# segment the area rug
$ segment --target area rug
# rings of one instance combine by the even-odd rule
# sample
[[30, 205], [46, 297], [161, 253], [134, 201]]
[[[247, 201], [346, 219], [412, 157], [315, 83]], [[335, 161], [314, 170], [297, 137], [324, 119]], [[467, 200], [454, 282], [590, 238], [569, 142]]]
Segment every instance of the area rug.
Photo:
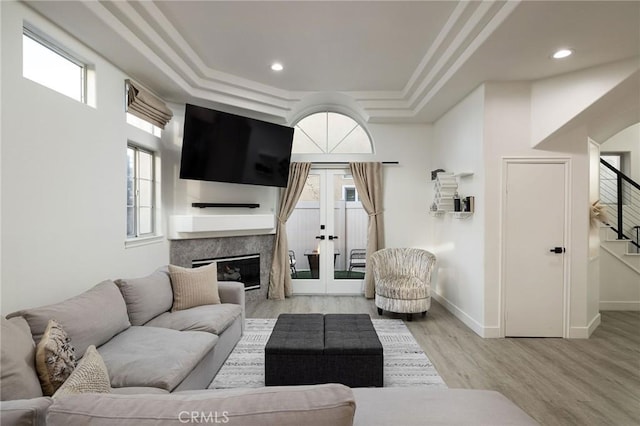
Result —
[[[384, 387], [423, 386], [434, 388], [447, 388], [431, 362], [422, 350], [402, 320], [396, 319], [371, 319], [383, 346], [384, 360]], [[264, 349], [277, 319], [247, 319], [243, 336], [209, 387], [213, 389], [241, 388], [264, 387]]]

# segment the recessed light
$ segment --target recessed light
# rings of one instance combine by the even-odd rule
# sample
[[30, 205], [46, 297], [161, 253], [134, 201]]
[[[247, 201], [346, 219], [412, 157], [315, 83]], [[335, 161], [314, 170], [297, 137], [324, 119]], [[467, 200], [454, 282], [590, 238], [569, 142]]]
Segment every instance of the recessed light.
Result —
[[560, 59], [565, 58], [573, 54], [573, 50], [569, 49], [560, 49], [553, 53], [552, 58], [556, 59]]
[[274, 62], [271, 66], [271, 70], [274, 71], [282, 71], [284, 68], [282, 64], [278, 62]]

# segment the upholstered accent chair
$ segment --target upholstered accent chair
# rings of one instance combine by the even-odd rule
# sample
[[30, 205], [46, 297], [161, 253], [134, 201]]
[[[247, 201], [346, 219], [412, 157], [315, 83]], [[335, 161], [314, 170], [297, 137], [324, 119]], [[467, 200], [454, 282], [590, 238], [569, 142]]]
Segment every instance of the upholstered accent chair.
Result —
[[411, 321], [414, 313], [420, 313], [425, 316], [431, 304], [431, 276], [436, 264], [436, 259], [435, 255], [425, 250], [414, 248], [387, 248], [374, 252], [370, 257], [375, 287], [375, 303], [380, 316], [384, 311], [407, 314], [407, 320]]

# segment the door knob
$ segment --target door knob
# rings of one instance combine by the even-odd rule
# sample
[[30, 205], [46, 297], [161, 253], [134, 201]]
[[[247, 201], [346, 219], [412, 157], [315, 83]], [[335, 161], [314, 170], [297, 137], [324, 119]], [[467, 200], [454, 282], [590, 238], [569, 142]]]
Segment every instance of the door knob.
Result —
[[334, 236], [332, 235], [328, 237], [329, 239], [330, 240], [334, 240], [338, 239], [338, 236]]
[[325, 236], [323, 235], [318, 235], [320, 236], [315, 236], [315, 239], [324, 240], [325, 240]]
[[564, 247], [555, 247], [551, 249], [550, 248], [550, 252], [558, 254], [564, 253], [566, 251]]

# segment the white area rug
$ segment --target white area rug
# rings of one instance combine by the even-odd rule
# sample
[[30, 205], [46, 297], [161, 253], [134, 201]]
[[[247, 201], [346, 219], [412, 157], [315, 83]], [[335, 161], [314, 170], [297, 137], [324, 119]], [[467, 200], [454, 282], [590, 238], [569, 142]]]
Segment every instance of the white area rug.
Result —
[[[383, 346], [384, 360], [384, 387], [414, 386], [427, 386], [433, 388], [447, 388], [431, 362], [422, 350], [402, 320], [396, 319], [371, 319]], [[264, 387], [264, 349], [277, 319], [247, 319], [244, 335], [239, 342], [209, 387], [217, 389]]]

